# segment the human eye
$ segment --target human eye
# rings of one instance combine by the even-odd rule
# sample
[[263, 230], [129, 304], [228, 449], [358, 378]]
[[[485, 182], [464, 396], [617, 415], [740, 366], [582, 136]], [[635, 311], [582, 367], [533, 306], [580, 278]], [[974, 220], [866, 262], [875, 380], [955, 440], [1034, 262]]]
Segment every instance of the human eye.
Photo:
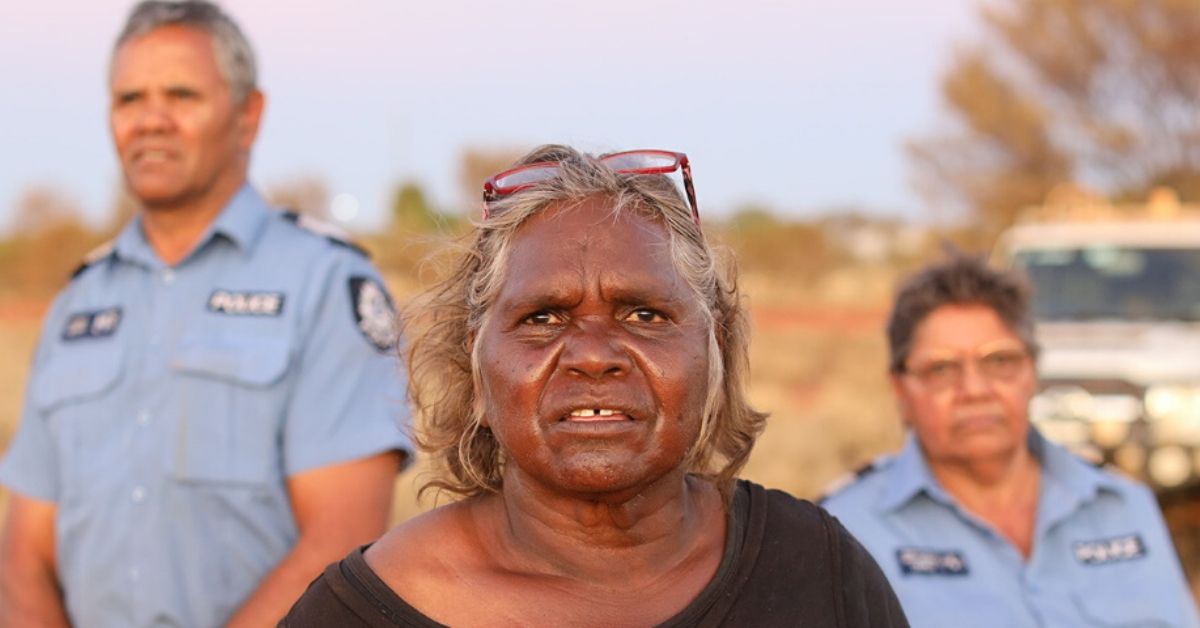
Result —
[[1015, 374], [1024, 361], [1024, 354], [1017, 351], [998, 351], [982, 357], [980, 363], [982, 369], [992, 376], [1009, 377]]
[[167, 90], [169, 97], [175, 100], [197, 100], [200, 96], [199, 92], [191, 88], [179, 86], [177, 87], [173, 87]]
[[953, 360], [934, 360], [917, 369], [917, 376], [928, 384], [937, 385], [948, 384], [954, 382], [960, 375], [962, 371], [961, 364]]
[[561, 316], [549, 310], [540, 310], [524, 317], [521, 321], [521, 325], [541, 326], [554, 325], [562, 322]]
[[633, 310], [626, 316], [625, 320], [630, 322], [651, 323], [663, 323], [669, 320], [667, 316], [658, 310], [646, 307], [640, 307]]
[[113, 102], [115, 106], [121, 106], [131, 104], [142, 99], [142, 93], [134, 91], [125, 91], [123, 92], [119, 92], [113, 95]]

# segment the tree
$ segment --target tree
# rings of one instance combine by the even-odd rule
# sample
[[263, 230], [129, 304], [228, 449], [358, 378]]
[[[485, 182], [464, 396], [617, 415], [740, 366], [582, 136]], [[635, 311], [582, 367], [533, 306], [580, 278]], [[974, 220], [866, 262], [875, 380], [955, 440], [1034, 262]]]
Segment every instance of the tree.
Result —
[[72, 272], [100, 241], [98, 235], [91, 231], [82, 219], [82, 213], [73, 201], [52, 188], [39, 186], [24, 190], [14, 206], [9, 238], [0, 243], [0, 285], [4, 291], [10, 290], [27, 295], [43, 296], [52, 294], [67, 282]]
[[399, 185], [394, 192], [391, 205], [393, 225], [406, 231], [428, 232], [440, 227], [444, 222], [438, 212], [431, 207], [420, 185], [411, 181]]
[[918, 188], [934, 205], [967, 209], [986, 231], [1006, 227], [1022, 207], [1041, 203], [1051, 188], [1060, 183], [1082, 184], [1121, 198], [1144, 198], [1150, 188], [1164, 184], [1174, 186], [1184, 200], [1200, 200], [1200, 2], [1193, 0], [1005, 0], [981, 4], [984, 35], [980, 43], [964, 48], [942, 79], [941, 95], [950, 115], [950, 127], [913, 141], [908, 146]]
[[460, 190], [466, 202], [466, 211], [468, 216], [474, 217], [478, 215], [483, 183], [488, 177], [508, 169], [525, 151], [513, 148], [495, 148], [491, 149], [469, 148], [462, 152], [459, 159], [459, 180]]

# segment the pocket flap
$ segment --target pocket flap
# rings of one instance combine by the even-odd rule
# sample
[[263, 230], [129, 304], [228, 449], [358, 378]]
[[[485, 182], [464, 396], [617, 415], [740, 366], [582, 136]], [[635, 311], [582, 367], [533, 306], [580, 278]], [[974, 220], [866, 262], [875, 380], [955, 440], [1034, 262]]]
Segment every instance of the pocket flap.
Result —
[[279, 380], [286, 370], [290, 359], [289, 344], [285, 338], [222, 335], [218, 336], [188, 336], [181, 340], [170, 362], [172, 369], [180, 372], [198, 374], [251, 386], [267, 386]]
[[49, 411], [63, 404], [98, 396], [114, 387], [120, 376], [122, 368], [122, 348], [114, 343], [76, 355], [72, 352], [63, 352], [51, 357], [47, 363], [33, 371], [30, 392], [31, 403], [40, 410]]

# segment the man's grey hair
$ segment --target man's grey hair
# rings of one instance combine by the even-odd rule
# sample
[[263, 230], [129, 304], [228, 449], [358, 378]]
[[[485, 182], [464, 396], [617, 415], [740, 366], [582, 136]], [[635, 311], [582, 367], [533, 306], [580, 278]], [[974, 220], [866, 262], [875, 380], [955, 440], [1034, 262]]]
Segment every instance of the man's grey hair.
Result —
[[238, 25], [217, 5], [206, 0], [169, 1], [165, 0], [143, 0], [132, 9], [121, 32], [114, 45], [113, 58], [121, 46], [130, 40], [145, 35], [158, 28], [166, 26], [180, 26], [198, 29], [210, 35], [218, 69], [230, 88], [235, 102], [241, 104], [257, 87], [257, 65], [253, 49]]
[[973, 256], [951, 249], [948, 259], [928, 265], [906, 280], [899, 289], [887, 325], [891, 372], [897, 374], [904, 372], [917, 328], [935, 310], [944, 305], [980, 305], [992, 309], [1002, 321], [1023, 343], [1032, 357], [1036, 358], [1039, 348], [1034, 337], [1034, 320], [1029, 307], [1031, 288], [1023, 275], [1015, 271], [1003, 271], [989, 267], [982, 256]]

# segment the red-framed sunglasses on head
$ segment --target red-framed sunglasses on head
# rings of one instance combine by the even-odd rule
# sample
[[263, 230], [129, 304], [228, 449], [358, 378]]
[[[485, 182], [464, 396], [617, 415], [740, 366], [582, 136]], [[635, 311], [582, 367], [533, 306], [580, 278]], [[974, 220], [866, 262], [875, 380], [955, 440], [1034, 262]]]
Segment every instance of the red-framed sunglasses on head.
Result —
[[[683, 153], [671, 151], [648, 149], [639, 149], [603, 155], [598, 159], [618, 174], [668, 174], [681, 170], [685, 190], [694, 220], [699, 226], [698, 209], [688, 157]], [[560, 167], [560, 162], [540, 162], [517, 167], [492, 176], [485, 181], [483, 192], [483, 219], [489, 218], [489, 203], [533, 186], [556, 176]]]

